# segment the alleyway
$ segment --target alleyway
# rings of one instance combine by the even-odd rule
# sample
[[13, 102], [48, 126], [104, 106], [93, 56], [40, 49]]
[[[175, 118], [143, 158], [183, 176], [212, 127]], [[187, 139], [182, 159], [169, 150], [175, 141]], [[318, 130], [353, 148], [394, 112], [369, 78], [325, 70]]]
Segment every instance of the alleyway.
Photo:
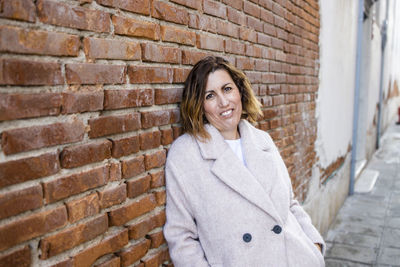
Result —
[[370, 193], [358, 194], [348, 197], [327, 234], [325, 238], [327, 242], [326, 266], [400, 266], [400, 126], [396, 125], [391, 125], [382, 138], [381, 147], [375, 154], [368, 164], [366, 168], [372, 170], [377, 170], [380, 174], [373, 189]]

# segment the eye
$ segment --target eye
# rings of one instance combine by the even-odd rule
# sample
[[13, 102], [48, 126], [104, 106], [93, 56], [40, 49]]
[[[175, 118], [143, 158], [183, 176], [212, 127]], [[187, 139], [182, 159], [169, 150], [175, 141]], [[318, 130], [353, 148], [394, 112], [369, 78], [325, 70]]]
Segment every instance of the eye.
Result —
[[228, 92], [232, 90], [233, 88], [229, 86], [226, 86], [224, 89], [224, 91]]
[[206, 94], [205, 99], [207, 100], [213, 98], [214, 94], [213, 96], [213, 93], [208, 93], [210, 94]]

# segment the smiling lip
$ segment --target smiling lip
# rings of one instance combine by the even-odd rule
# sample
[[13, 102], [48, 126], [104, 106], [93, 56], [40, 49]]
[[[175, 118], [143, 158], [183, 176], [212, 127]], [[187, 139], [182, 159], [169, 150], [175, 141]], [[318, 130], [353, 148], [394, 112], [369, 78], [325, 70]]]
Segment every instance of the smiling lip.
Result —
[[225, 117], [229, 116], [233, 113], [233, 109], [230, 109], [225, 111], [219, 114], [222, 116]]

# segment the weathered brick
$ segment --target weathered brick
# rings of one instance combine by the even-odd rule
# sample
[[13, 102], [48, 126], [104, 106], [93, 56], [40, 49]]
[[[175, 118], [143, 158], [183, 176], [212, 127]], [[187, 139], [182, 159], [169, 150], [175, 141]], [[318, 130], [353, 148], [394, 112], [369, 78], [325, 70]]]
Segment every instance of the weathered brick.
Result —
[[160, 146], [161, 144], [161, 132], [159, 131], [155, 131], [153, 132], [149, 132], [141, 133], [140, 136], [140, 148], [141, 150], [145, 150], [155, 148]]
[[50, 115], [58, 115], [60, 112], [62, 100], [62, 96], [58, 93], [49, 93], [27, 94], [12, 94], [0, 93], [0, 121], [5, 120], [9, 120], [25, 118], [37, 117]]
[[19, 220], [10, 222], [1, 226], [0, 227], [0, 250], [6, 249], [23, 242], [50, 232], [62, 227], [67, 224], [67, 212], [65, 206], [60, 206], [55, 209], [44, 211], [20, 218]]
[[135, 136], [119, 139], [112, 139], [113, 144], [112, 149], [112, 155], [114, 158], [118, 158], [124, 156], [131, 155], [129, 154], [137, 153], [139, 150], [140, 145], [139, 140], [139, 136], [135, 135]]
[[248, 1], [244, 1], [243, 10], [246, 14], [250, 15], [257, 18], [260, 18], [260, 6], [259, 6]]
[[129, 233], [129, 238], [132, 239], [139, 239], [145, 237], [146, 234], [152, 230], [158, 227], [160, 227], [164, 225], [166, 220], [165, 210], [163, 210], [155, 214], [148, 217], [147, 217], [143, 220], [130, 225], [128, 225]]
[[163, 67], [136, 66], [130, 65], [132, 66], [128, 66], [128, 74], [130, 81], [130, 83], [134, 84], [135, 83], [172, 83], [173, 79], [173, 70], [169, 68]]
[[263, 51], [261, 47], [260, 46], [250, 45], [246, 45], [246, 54], [247, 56], [261, 58], [263, 54]]
[[238, 10], [242, 10], [243, 8], [243, 0], [222, 0], [222, 2]]
[[226, 6], [218, 2], [213, 1], [209, 0], [204, 0], [203, 3], [204, 14], [205, 13], [214, 16], [219, 17], [225, 19], [227, 18], [227, 15]]
[[108, 90], [104, 91], [104, 109], [108, 110], [113, 109], [117, 109], [133, 107], [146, 106], [150, 106], [154, 104], [153, 95], [153, 89], [135, 89], [133, 90]]
[[140, 174], [145, 171], [144, 162], [144, 156], [140, 155], [142, 156], [138, 156], [132, 159], [122, 161], [122, 176], [123, 178], [127, 178], [135, 176]]
[[169, 63], [173, 63], [177, 64], [181, 62], [181, 54], [179, 49], [174, 47], [167, 47], [149, 43], [144, 43], [146, 44], [141, 44], [142, 52], [142, 60], [144, 61], [157, 62]]
[[152, 210], [156, 207], [156, 199], [153, 194], [149, 194], [139, 199], [136, 199], [135, 201], [118, 208], [109, 212], [108, 211], [109, 217], [109, 224], [112, 226], [118, 226], [122, 225], [131, 220]]
[[66, 205], [68, 213], [68, 218], [71, 223], [73, 223], [87, 217], [95, 215], [99, 213], [100, 209], [99, 202], [99, 198], [97, 194], [93, 193], [84, 197], [70, 201], [66, 202]]
[[252, 29], [258, 32], [263, 32], [263, 24], [265, 23], [257, 18], [252, 17], [248, 17], [247, 20], [247, 26]]
[[165, 185], [165, 175], [163, 170], [153, 173], [149, 174], [151, 175], [151, 188], [155, 188], [160, 187]]
[[272, 40], [270, 36], [260, 33], [257, 33], [257, 43], [267, 46], [271, 46]]
[[67, 4], [56, 1], [44, 0], [38, 0], [36, 5], [37, 5], [38, 16], [41, 22], [55, 25], [73, 28], [98, 32], [110, 32], [110, 16], [107, 12], [80, 7], [72, 7]]
[[240, 28], [240, 39], [242, 40], [251, 42], [256, 43], [257, 41], [257, 32], [253, 29], [248, 28], [243, 26], [243, 27]]
[[121, 180], [122, 177], [121, 164], [118, 160], [118, 162], [111, 162], [109, 165], [110, 170], [109, 171], [109, 177], [108, 181], [117, 181]]
[[55, 180], [50, 181], [43, 184], [45, 198], [47, 203], [55, 202], [56, 201], [85, 191], [106, 184], [109, 172], [108, 167], [103, 166], [93, 169], [64, 177], [59, 178]]
[[152, 111], [142, 112], [141, 115], [141, 119], [142, 127], [144, 128], [148, 128], [162, 125], [169, 124], [171, 119], [171, 114], [170, 110], [159, 110], [157, 111]]
[[202, 10], [202, 2], [197, 0], [171, 0], [171, 2], [177, 3], [185, 6], [191, 8], [196, 9], [200, 11]]
[[75, 122], [57, 123], [41, 126], [34, 126], [22, 128], [7, 130], [2, 133], [2, 146], [4, 153], [8, 155], [30, 150], [57, 145], [81, 141], [84, 135], [84, 124], [80, 121], [73, 121]]
[[40, 256], [41, 259], [47, 259], [87, 241], [92, 239], [101, 234], [106, 232], [108, 228], [108, 219], [106, 214], [102, 214], [104, 215], [86, 222], [66, 229], [53, 235], [49, 236], [45, 238], [40, 241], [40, 248], [42, 253]]
[[150, 188], [150, 182], [151, 178], [150, 175], [146, 175], [148, 176], [141, 177], [133, 180], [129, 180], [127, 183], [127, 196], [130, 198], [134, 198], [142, 194], [147, 192]]
[[133, 60], [141, 60], [141, 49], [139, 44], [135, 42], [124, 41], [111, 39], [105, 39], [90, 37], [88, 37], [83, 40], [84, 51], [87, 58], [92, 59], [110, 59]]
[[153, 0], [152, 2], [151, 13], [153, 17], [164, 20], [177, 23], [180, 24], [187, 25], [188, 23], [189, 16], [187, 10], [182, 8], [179, 8], [165, 2], [162, 2], [157, 0]]
[[35, 179], [42, 177], [48, 176], [57, 173], [60, 169], [59, 158], [57, 152], [50, 152], [37, 156], [10, 161], [0, 163], [0, 188], [4, 187], [9, 185], [16, 184]]
[[59, 85], [64, 83], [64, 80], [61, 74], [61, 66], [59, 63], [47, 62], [43, 62], [27, 60], [15, 59], [0, 59], [0, 85]]
[[217, 24], [217, 33], [231, 37], [236, 38], [240, 37], [239, 36], [240, 29], [239, 26], [238, 26], [226, 21], [219, 21], [218, 19]]
[[110, 259], [100, 264], [94, 266], [97, 267], [120, 267], [121, 265], [121, 261], [120, 257], [115, 257], [115, 256]]
[[122, 184], [118, 186], [110, 189], [106, 189], [98, 192], [99, 200], [100, 204], [100, 208], [103, 209], [110, 207], [114, 205], [119, 204], [125, 201], [127, 196], [126, 184]]
[[118, 253], [118, 254], [121, 258], [121, 266], [128, 266], [134, 263], [140, 259], [144, 256], [145, 256], [149, 249], [151, 244], [150, 240], [146, 239], [145, 239], [141, 241], [140, 242], [130, 246]]
[[36, 18], [36, 9], [34, 4], [32, 0], [2, 0], [1, 2], [0, 17], [13, 19], [27, 21], [31, 22], [35, 22]]
[[182, 51], [182, 64], [185, 64], [194, 65], [203, 58], [205, 58], [208, 54], [204, 52], [199, 51], [183, 50]]
[[30, 245], [29, 247], [28, 245], [24, 247], [15, 251], [0, 256], [0, 267], [9, 267], [14, 266], [23, 267], [27, 267], [31, 266], [31, 252]]
[[173, 133], [172, 129], [168, 128], [170, 129], [162, 129], [161, 131], [162, 135], [161, 140], [162, 145], [168, 145], [172, 143], [174, 139], [173, 137]]
[[162, 230], [151, 234], [148, 234], [148, 237], [151, 241], [151, 248], [157, 248], [161, 246], [161, 245], [165, 243], [165, 239], [163, 235], [163, 231]]
[[184, 88], [162, 88], [158, 89], [155, 89], [155, 104], [159, 105], [166, 104], [171, 104], [180, 102], [182, 97], [183, 89]]
[[183, 134], [183, 130], [181, 126], [172, 126], [173, 136], [174, 140], [178, 138], [179, 136]]
[[164, 41], [171, 42], [193, 46], [195, 46], [196, 42], [196, 34], [193, 32], [185, 30], [183, 30], [179, 28], [167, 25], [161, 25], [161, 39]]
[[246, 15], [231, 7], [227, 7], [227, 16], [228, 20], [241, 26], [247, 25], [246, 24]]
[[104, 255], [115, 252], [124, 247], [128, 242], [128, 234], [126, 228], [116, 233], [111, 234], [102, 240], [98, 243], [85, 249], [74, 256], [74, 267], [88, 267], [92, 265], [97, 259]]
[[15, 190], [11, 192], [7, 192], [0, 194], [0, 219], [1, 219], [16, 215], [25, 211], [30, 210], [37, 209], [43, 205], [42, 197], [43, 198], [42, 188], [40, 185], [36, 185], [20, 190]]
[[68, 84], [120, 84], [125, 83], [125, 65], [104, 65], [100, 64], [80, 63], [74, 63], [72, 64], [66, 64], [66, 79]]
[[202, 15], [204, 16], [199, 15], [198, 22], [198, 28], [203, 31], [214, 33], [217, 33], [217, 25], [218, 19], [214, 17], [206, 16]]
[[166, 191], [164, 190], [160, 190], [162, 191], [155, 191], [154, 193], [158, 207], [159, 206], [165, 205], [166, 201]]
[[73, 259], [74, 258], [69, 258], [65, 260], [63, 260], [50, 266], [51, 267], [72, 267], [74, 266]]
[[146, 38], [153, 40], [160, 40], [160, 26], [152, 22], [143, 21], [130, 18], [126, 18], [114, 15], [113, 14], [112, 21], [114, 26], [114, 30], [116, 34], [123, 35]]
[[111, 149], [112, 143], [107, 140], [104, 140], [95, 142], [88, 143], [81, 145], [77, 145], [64, 148], [60, 155], [60, 160], [62, 168], [72, 168], [96, 162], [103, 161], [103, 160], [111, 157]]
[[254, 68], [254, 59], [253, 59], [246, 57], [239, 57], [237, 58], [236, 59], [236, 67], [242, 70], [253, 70]]
[[96, 2], [102, 5], [112, 7], [118, 8], [136, 13], [147, 15], [151, 14], [150, 13], [150, 0], [135, 0], [131, 1], [119, 0], [96, 0]]
[[80, 41], [78, 36], [62, 33], [41, 31], [33, 30], [10, 26], [0, 26], [0, 51], [6, 52], [30, 54], [65, 56], [77, 56], [79, 51]]
[[244, 55], [245, 53], [245, 45], [244, 43], [233, 39], [228, 39], [230, 40], [225, 40], [225, 52], [231, 53], [239, 55]]
[[146, 154], [145, 157], [144, 161], [146, 170], [163, 166], [165, 164], [166, 156], [166, 152], [165, 150], [161, 150], [151, 154]]
[[224, 50], [224, 39], [221, 38], [203, 34], [198, 34], [197, 37], [197, 47], [201, 49], [211, 50], [216, 51], [223, 52]]
[[62, 93], [62, 101], [63, 99], [61, 114], [77, 113], [81, 113], [91, 111], [95, 111], [102, 110], [103, 108], [104, 93], [103, 90], [83, 90], [85, 91], [71, 92], [66, 92]]
[[144, 267], [156, 267], [160, 265], [166, 260], [168, 260], [168, 248], [164, 248], [164, 249], [154, 252], [150, 254], [146, 255], [146, 257], [141, 260], [144, 264]]
[[136, 130], [140, 128], [140, 113], [129, 113], [131, 114], [124, 115], [108, 116], [104, 116], [89, 120], [89, 124], [90, 128], [89, 135], [90, 138], [94, 138], [113, 134], [127, 132]]
[[190, 71], [190, 69], [178, 68], [174, 68], [173, 71], [174, 75], [173, 80], [174, 83], [181, 83], [185, 82], [186, 79]]

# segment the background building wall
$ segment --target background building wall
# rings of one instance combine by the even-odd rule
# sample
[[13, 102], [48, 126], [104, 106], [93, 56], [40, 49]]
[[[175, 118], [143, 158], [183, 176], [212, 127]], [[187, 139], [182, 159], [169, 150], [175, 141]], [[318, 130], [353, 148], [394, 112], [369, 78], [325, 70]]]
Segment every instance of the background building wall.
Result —
[[163, 168], [168, 148], [181, 132], [178, 104], [182, 93], [182, 83], [193, 64], [206, 55], [221, 55], [246, 72], [263, 107], [264, 115], [256, 126], [270, 133], [278, 145], [290, 172], [297, 197], [302, 201], [306, 199], [316, 158], [315, 145], [317, 124], [315, 110], [319, 68], [319, 5], [315, 0], [278, 1], [266, 0], [203, 1], [191, 0], [153, 1], [93, 0], [3, 0], [0, 15], [0, 126], [1, 139], [0, 162], [0, 265], [69, 266], [130, 266], [157, 266], [168, 261], [167, 246], [162, 235], [162, 226], [165, 220], [165, 193]]
[[326, 231], [348, 194], [349, 177], [353, 119], [354, 96], [357, 31], [357, 1], [339, 0], [341, 1], [320, 1], [320, 24], [320, 70], [319, 74], [320, 84], [318, 92], [316, 114], [318, 127], [316, 145], [317, 161], [313, 168], [313, 176], [307, 201], [305, 207], [322, 232]]

